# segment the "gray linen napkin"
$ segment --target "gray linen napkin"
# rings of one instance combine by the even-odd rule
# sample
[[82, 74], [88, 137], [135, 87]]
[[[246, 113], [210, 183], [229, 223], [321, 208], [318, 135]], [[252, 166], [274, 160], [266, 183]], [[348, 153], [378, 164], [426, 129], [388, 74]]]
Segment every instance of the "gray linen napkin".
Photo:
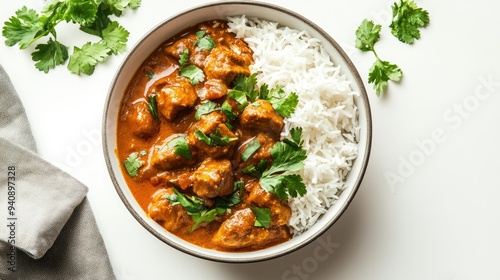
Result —
[[22, 104], [8, 76], [0, 64], [0, 261], [0, 279], [115, 279], [103, 241], [98, 229], [89, 203], [86, 197], [87, 187], [66, 173], [36, 155], [36, 145]]

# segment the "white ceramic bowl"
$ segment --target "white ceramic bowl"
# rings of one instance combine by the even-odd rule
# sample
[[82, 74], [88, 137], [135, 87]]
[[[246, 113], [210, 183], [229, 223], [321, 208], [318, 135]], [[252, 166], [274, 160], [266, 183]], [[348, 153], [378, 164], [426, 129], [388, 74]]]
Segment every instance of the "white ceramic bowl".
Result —
[[[337, 43], [328, 34], [315, 24], [297, 13], [275, 5], [251, 1], [219, 1], [203, 5], [180, 13], [162, 22], [146, 34], [131, 50], [119, 68], [111, 84], [105, 107], [103, 123], [103, 140], [104, 154], [109, 172], [117, 192], [125, 205], [138, 222], [155, 236], [169, 245], [189, 254], [209, 260], [225, 262], [252, 262], [265, 260], [278, 257], [287, 254], [304, 246], [311, 242], [331, 227], [346, 209], [360, 186], [368, 162], [371, 145], [371, 113], [366, 91], [357, 71], [351, 61]], [[214, 19], [221, 19], [242, 14], [278, 22], [283, 25], [300, 30], [306, 30], [311, 36], [321, 39], [326, 50], [330, 55], [335, 63], [339, 65], [352, 85], [352, 89], [360, 94], [355, 100], [359, 110], [359, 121], [361, 129], [359, 143], [359, 154], [353, 165], [352, 170], [348, 176], [345, 189], [338, 200], [315, 225], [304, 233], [284, 243], [262, 250], [252, 252], [236, 253], [223, 252], [202, 248], [187, 242], [166, 231], [158, 224], [147, 216], [133, 197], [122, 175], [119, 162], [115, 154], [116, 146], [116, 126], [120, 102], [128, 84], [137, 69], [147, 57], [151, 53], [166, 40], [189, 26], [204, 21]]]

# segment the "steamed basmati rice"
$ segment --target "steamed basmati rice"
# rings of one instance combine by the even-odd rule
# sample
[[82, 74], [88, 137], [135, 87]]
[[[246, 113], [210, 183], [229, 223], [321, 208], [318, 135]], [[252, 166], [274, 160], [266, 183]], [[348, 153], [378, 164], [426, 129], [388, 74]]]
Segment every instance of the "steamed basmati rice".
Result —
[[292, 216], [289, 223], [292, 234], [297, 235], [311, 227], [337, 200], [340, 193], [344, 188], [345, 180], [358, 153], [357, 140], [359, 136], [358, 113], [353, 97], [359, 94], [351, 89], [350, 83], [341, 73], [339, 66], [335, 66], [321, 44], [321, 40], [311, 37], [307, 32], [280, 26], [278, 23], [242, 16], [228, 18], [230, 31], [246, 41], [254, 52], [254, 64], [251, 69], [253, 73], [257, 73], [257, 78], [260, 83], [267, 83], [271, 88], [277, 85], [284, 86], [285, 92], [296, 92], [299, 96], [299, 103], [294, 114], [285, 121], [285, 126], [282, 136], [287, 137], [291, 128], [302, 127], [304, 144], [307, 154], [303, 169], [300, 173], [306, 185], [307, 193], [301, 197], [290, 199], [289, 203], [292, 210]]

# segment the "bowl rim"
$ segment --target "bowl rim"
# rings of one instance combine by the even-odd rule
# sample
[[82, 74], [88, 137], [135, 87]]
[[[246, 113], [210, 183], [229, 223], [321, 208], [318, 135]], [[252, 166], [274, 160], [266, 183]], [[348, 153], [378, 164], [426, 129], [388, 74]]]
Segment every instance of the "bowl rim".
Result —
[[[325, 31], [319, 26], [307, 18], [296, 12], [278, 5], [264, 2], [243, 0], [238, 1], [228, 0], [221, 0], [223, 1], [212, 2], [196, 5], [175, 14], [161, 21], [139, 38], [128, 52], [117, 69], [112, 79], [109, 87], [104, 105], [104, 110], [102, 122], [102, 139], [103, 151], [108, 172], [116, 192], [128, 210], [132, 215], [144, 228], [161, 241], [174, 248], [190, 255], [207, 260], [226, 263], [248, 263], [259, 262], [274, 259], [293, 252], [302, 248], [309, 244], [324, 234], [327, 230], [331, 228], [344, 213], [353, 200], [361, 185], [367, 168], [371, 152], [372, 140], [372, 118], [369, 100], [366, 89], [359, 73], [350, 58], [336, 41]], [[366, 118], [366, 139], [365, 150], [363, 158], [356, 158], [355, 162], [361, 160], [361, 166], [357, 175], [353, 182], [352, 188], [344, 202], [339, 208], [334, 217], [327, 224], [298, 244], [275, 253], [260, 256], [243, 258], [220, 257], [192, 250], [174, 242], [148, 224], [140, 214], [136, 212], [131, 204], [123, 192], [115, 175], [112, 163], [109, 155], [114, 154], [114, 151], [110, 151], [107, 143], [109, 140], [106, 132], [109, 115], [109, 109], [112, 96], [116, 83], [127, 62], [133, 54], [150, 35], [154, 33], [163, 26], [176, 19], [197, 10], [226, 5], [239, 5], [258, 6], [284, 13], [305, 23], [324, 37], [340, 55], [344, 63], [342, 72], [348, 72], [353, 76], [351, 82], [356, 83], [359, 93], [358, 97], [362, 100], [361, 104], [356, 104], [358, 108], [362, 105]], [[234, 253], [227, 252], [229, 255]]]

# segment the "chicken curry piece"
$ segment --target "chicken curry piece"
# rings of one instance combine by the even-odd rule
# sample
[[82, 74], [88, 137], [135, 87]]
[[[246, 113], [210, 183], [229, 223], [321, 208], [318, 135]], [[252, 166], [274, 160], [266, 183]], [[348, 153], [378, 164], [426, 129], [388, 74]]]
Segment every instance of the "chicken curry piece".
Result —
[[[258, 100], [243, 109], [236, 99], [227, 97], [236, 78], [250, 76], [250, 66], [253, 62], [252, 51], [245, 42], [228, 31], [226, 21], [215, 20], [201, 23], [185, 30], [162, 44], [140, 67], [131, 81], [122, 100], [117, 132], [118, 158], [133, 168], [133, 172], [124, 166], [124, 174], [129, 187], [144, 211], [167, 230], [189, 242], [208, 248], [224, 251], [252, 251], [279, 244], [292, 238], [287, 225], [291, 215], [288, 202], [263, 189], [256, 178], [243, 171], [250, 166], [270, 164], [272, 158], [269, 150], [279, 139], [283, 126], [283, 117], [274, 110], [268, 100]], [[264, 208], [271, 218], [267, 226], [257, 225], [259, 213]], [[258, 147], [250, 156], [244, 154], [251, 144], [256, 148], [255, 141]]]

